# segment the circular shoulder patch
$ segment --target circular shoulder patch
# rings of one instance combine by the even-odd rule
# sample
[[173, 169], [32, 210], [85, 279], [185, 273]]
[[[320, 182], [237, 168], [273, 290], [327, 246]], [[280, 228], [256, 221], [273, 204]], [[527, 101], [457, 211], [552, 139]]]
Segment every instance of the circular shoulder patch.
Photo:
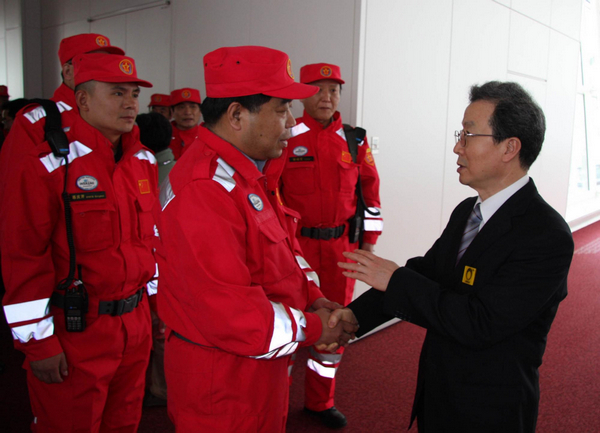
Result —
[[92, 176], [86, 175], [79, 177], [76, 182], [77, 186], [81, 189], [87, 191], [95, 189], [98, 185], [98, 183], [97, 179]]
[[254, 208], [254, 209], [258, 211], [262, 211], [264, 207], [263, 201], [262, 200], [258, 195], [254, 194], [248, 194], [248, 199]]
[[308, 153], [308, 149], [306, 147], [302, 146], [297, 146], [292, 151], [295, 156], [303, 156], [307, 154]]

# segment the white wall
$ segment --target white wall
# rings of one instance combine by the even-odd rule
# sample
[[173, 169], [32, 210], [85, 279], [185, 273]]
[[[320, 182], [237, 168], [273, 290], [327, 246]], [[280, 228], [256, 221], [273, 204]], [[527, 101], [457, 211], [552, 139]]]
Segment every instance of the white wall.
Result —
[[579, 43], [581, 0], [511, 0], [498, 1], [486, 0], [439, 0], [432, 2], [365, 0], [366, 11], [363, 102], [361, 109], [363, 124], [372, 136], [380, 137], [380, 153], [374, 156], [382, 179], [382, 204], [384, 209], [385, 231], [376, 251], [402, 264], [410, 257], [424, 254], [444, 228], [452, 210], [461, 200], [476, 193], [458, 182], [453, 132], [460, 128], [470, 86], [492, 80], [509, 80], [518, 82], [531, 92], [546, 114], [548, 128], [542, 153], [530, 171], [541, 193], [551, 205], [564, 215], [566, 210]]
[[0, 84], [7, 84], [11, 100], [24, 97], [23, 57], [21, 9], [19, 0], [0, 0]]

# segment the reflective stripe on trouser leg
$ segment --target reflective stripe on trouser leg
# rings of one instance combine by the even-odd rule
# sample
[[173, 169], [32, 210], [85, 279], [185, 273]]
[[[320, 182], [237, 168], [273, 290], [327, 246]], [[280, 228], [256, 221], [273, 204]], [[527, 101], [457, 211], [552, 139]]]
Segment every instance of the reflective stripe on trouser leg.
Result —
[[335, 379], [335, 375], [343, 354], [344, 348], [341, 348], [333, 354], [319, 351], [311, 346], [309, 357], [307, 361], [305, 381], [305, 406], [309, 409], [316, 411], [326, 410], [334, 405]]

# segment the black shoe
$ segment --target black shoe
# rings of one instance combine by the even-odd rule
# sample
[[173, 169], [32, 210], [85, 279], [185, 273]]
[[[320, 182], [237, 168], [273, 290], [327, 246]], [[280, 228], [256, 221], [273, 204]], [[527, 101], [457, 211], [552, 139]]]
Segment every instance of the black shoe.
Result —
[[345, 427], [347, 424], [347, 420], [345, 416], [338, 410], [334, 407], [332, 407], [323, 411], [314, 411], [309, 409], [305, 407], [304, 410], [309, 413], [313, 415], [318, 416], [323, 424], [329, 428], [334, 429], [339, 429]]
[[166, 407], [167, 405], [167, 400], [161, 398], [154, 395], [149, 391], [146, 391], [144, 396], [143, 403], [143, 407]]

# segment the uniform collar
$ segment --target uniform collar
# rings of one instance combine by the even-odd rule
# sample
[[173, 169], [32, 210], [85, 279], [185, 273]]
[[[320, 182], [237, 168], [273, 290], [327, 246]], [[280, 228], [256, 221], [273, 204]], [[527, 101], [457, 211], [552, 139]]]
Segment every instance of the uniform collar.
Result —
[[[76, 119], [69, 132], [69, 137], [70, 141], [74, 139], [80, 141], [87, 146], [93, 149], [102, 146], [106, 146], [112, 153], [114, 146], [101, 132], [92, 126], [79, 116]], [[133, 151], [137, 151], [142, 147], [137, 138], [138, 136], [135, 129], [130, 132], [121, 135], [121, 142], [123, 153], [123, 157], [121, 160]]]
[[306, 124], [311, 130], [323, 130], [332, 129], [336, 131], [342, 127], [342, 120], [339, 111], [337, 111], [334, 113], [332, 122], [325, 128], [322, 127], [322, 124], [313, 118], [304, 110], [302, 118], [302, 122]]
[[199, 128], [198, 135], [199, 139], [212, 149], [224, 160], [238, 172], [243, 177], [246, 179], [255, 181], [264, 175], [258, 169], [255, 163], [242, 152], [230, 143], [224, 140], [203, 126]]
[[62, 102], [70, 106], [72, 110], [77, 110], [77, 107], [75, 98], [75, 94], [73, 90], [63, 83], [55, 90], [55, 91], [51, 99], [55, 102]]

